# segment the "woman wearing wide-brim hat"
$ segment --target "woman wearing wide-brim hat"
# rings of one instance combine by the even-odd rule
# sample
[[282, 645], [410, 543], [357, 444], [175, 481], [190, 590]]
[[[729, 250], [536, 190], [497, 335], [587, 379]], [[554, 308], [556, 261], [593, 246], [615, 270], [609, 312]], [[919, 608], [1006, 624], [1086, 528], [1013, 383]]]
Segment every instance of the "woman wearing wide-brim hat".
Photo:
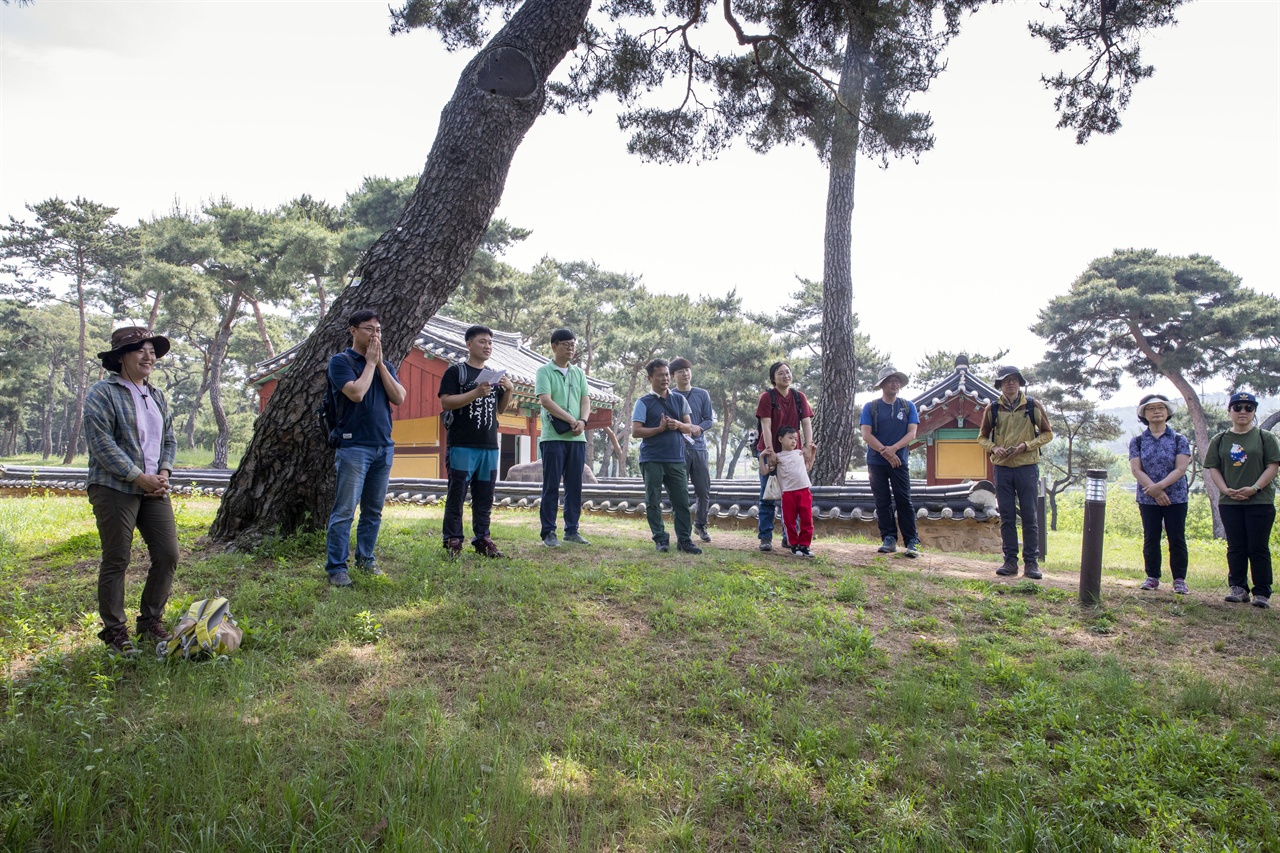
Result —
[[150, 565], [141, 598], [136, 625], [139, 640], [158, 642], [171, 638], [162, 622], [178, 558], [176, 526], [169, 496], [169, 481], [176, 455], [176, 442], [172, 426], [172, 414], [163, 393], [149, 382], [156, 361], [170, 350], [170, 340], [141, 327], [127, 326], [113, 331], [109, 350], [97, 354], [108, 376], [93, 385], [87, 395], [84, 414], [84, 431], [89, 452], [88, 491], [103, 548], [98, 583], [99, 608], [104, 627], [99, 635], [112, 652], [132, 657], [139, 652], [129, 637], [124, 604], [125, 573], [129, 565], [134, 530], [141, 532], [150, 556]]
[[1137, 481], [1136, 496], [1144, 533], [1143, 553], [1146, 577], [1139, 589], [1151, 591], [1159, 588], [1161, 576], [1161, 545], [1162, 531], [1167, 538], [1174, 593], [1186, 595], [1189, 591], [1186, 582], [1188, 551], [1185, 532], [1189, 487], [1185, 474], [1191, 459], [1190, 442], [1168, 424], [1174, 407], [1170, 398], [1160, 394], [1148, 394], [1138, 402], [1136, 418], [1148, 428], [1130, 440], [1129, 457], [1131, 470]]
[[1210, 440], [1204, 463], [1205, 471], [1219, 491], [1218, 509], [1226, 535], [1229, 592], [1225, 600], [1234, 603], [1250, 603], [1249, 576], [1251, 567], [1253, 577], [1252, 602], [1256, 607], [1269, 608], [1272, 580], [1270, 537], [1276, 516], [1274, 479], [1280, 466], [1280, 441], [1274, 433], [1259, 428], [1256, 422], [1257, 398], [1249, 392], [1237, 391], [1231, 395], [1228, 405], [1231, 427]]

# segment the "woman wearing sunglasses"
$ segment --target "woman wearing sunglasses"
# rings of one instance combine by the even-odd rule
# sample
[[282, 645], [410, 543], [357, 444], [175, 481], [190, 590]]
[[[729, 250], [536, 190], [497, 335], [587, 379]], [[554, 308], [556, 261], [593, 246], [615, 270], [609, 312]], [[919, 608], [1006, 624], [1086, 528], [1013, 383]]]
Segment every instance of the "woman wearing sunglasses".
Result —
[[1234, 603], [1250, 603], [1249, 570], [1253, 573], [1252, 604], [1261, 608], [1269, 607], [1272, 579], [1272, 567], [1269, 539], [1276, 515], [1274, 479], [1280, 466], [1280, 440], [1270, 431], [1261, 430], [1256, 423], [1257, 399], [1252, 393], [1237, 391], [1229, 400], [1231, 427], [1210, 440], [1204, 464], [1206, 472], [1220, 493], [1218, 505], [1227, 540], [1228, 583], [1230, 590], [1225, 600]]

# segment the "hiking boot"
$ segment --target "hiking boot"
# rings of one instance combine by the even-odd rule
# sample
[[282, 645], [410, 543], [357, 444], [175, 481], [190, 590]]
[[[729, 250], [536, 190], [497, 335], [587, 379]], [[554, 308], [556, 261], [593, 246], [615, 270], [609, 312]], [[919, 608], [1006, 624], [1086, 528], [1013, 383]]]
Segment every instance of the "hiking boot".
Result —
[[355, 570], [372, 576], [384, 576], [384, 573], [378, 568], [376, 560], [363, 561], [357, 560], [355, 566]]
[[1017, 576], [1019, 569], [1017, 561], [1013, 559], [1006, 559], [1002, 566], [996, 570], [996, 574], [1000, 576]]
[[702, 554], [703, 553], [702, 549], [693, 543], [692, 540], [686, 540], [678, 542], [677, 547], [678, 551], [694, 555]]
[[1189, 594], [1189, 589], [1184, 579], [1175, 579], [1173, 582], [1174, 593], [1180, 595], [1185, 595]]
[[[1149, 591], [1158, 590], [1160, 583], [1159, 579], [1151, 577], [1147, 577], [1140, 586], [1139, 589], [1143, 591]], [[1176, 590], [1176, 582], [1175, 580], [1175, 592]]]
[[443, 544], [446, 551], [446, 556], [452, 558], [456, 558], [461, 555], [463, 548], [463, 540], [458, 537], [451, 537]]
[[905, 554], [908, 558], [917, 558], [921, 552], [919, 540], [911, 540], [906, 543]]
[[139, 656], [141, 652], [129, 637], [127, 626], [122, 624], [110, 629], [103, 629], [99, 636], [107, 646], [110, 655], [131, 659]]
[[1253, 595], [1252, 606], [1264, 609], [1269, 608], [1269, 596]]
[[877, 549], [877, 553], [888, 554], [895, 553], [897, 549], [896, 538], [887, 536], [883, 538], [882, 545]]
[[552, 532], [545, 535], [541, 540], [543, 546], [551, 548], [559, 547], [559, 542], [555, 533]]
[[591, 544], [583, 537], [577, 531], [564, 535], [564, 542], [587, 546]]
[[136, 633], [139, 641], [167, 642], [173, 638], [173, 634], [165, 628], [161, 618], [144, 618], [140, 617], [136, 624]]
[[665, 541], [655, 541], [655, 547], [657, 552], [661, 553], [665, 553], [669, 552], [669, 543]]
[[346, 571], [340, 571], [329, 574], [328, 581], [330, 585], [340, 588], [347, 588], [353, 586], [352, 581], [349, 575]]
[[496, 544], [489, 535], [487, 535], [473, 543], [476, 552], [482, 556], [489, 558], [505, 558], [505, 555], [501, 552]]
[[711, 543], [711, 538], [705, 527], [701, 526], [695, 526], [695, 532], [703, 543]]
[[1043, 578], [1043, 573], [1039, 570], [1038, 565], [1035, 561], [1029, 560], [1025, 562], [1023, 577], [1034, 580], [1039, 580]]
[[758, 547], [760, 552], [771, 552], [773, 549], [772, 545], [772, 541], [767, 539], [761, 539]]
[[1225, 598], [1225, 602], [1238, 603], [1248, 603], [1250, 600], [1250, 594], [1246, 588], [1238, 586], [1231, 586], [1228, 594]]

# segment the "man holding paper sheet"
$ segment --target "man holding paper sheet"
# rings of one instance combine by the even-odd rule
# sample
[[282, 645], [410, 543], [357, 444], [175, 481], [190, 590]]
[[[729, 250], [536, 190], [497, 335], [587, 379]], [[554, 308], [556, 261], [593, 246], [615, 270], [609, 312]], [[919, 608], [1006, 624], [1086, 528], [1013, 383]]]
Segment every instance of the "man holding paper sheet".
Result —
[[513, 384], [505, 371], [495, 371], [485, 366], [492, 353], [492, 331], [483, 325], [473, 325], [464, 333], [469, 358], [448, 368], [442, 377], [438, 393], [447, 429], [447, 453], [448, 487], [442, 533], [444, 546], [450, 556], [459, 556], [463, 547], [462, 509], [469, 484], [472, 495], [473, 548], [483, 556], [497, 558], [504, 557], [490, 535], [490, 520], [499, 461], [498, 415], [506, 411], [514, 401]]

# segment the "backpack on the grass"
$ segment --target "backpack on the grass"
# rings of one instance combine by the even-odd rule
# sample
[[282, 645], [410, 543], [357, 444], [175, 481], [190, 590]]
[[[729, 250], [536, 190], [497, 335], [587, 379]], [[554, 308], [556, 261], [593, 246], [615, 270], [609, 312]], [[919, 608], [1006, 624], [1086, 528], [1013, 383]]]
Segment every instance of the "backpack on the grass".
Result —
[[158, 658], [193, 659], [211, 658], [227, 654], [239, 648], [244, 634], [232, 618], [227, 598], [211, 598], [194, 602], [172, 631], [172, 639], [157, 644]]

